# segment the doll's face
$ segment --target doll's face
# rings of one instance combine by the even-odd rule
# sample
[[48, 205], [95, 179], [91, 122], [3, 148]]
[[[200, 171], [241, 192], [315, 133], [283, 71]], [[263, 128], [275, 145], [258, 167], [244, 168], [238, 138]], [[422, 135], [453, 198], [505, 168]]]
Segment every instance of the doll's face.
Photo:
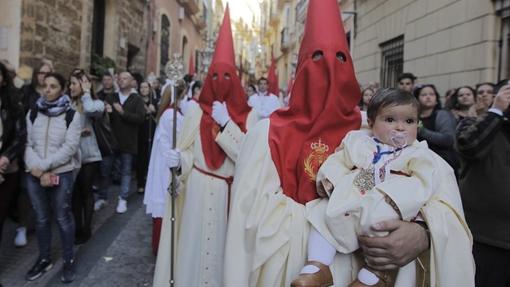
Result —
[[401, 105], [387, 106], [380, 109], [373, 122], [369, 118], [369, 124], [375, 137], [385, 144], [396, 147], [402, 147], [415, 141], [417, 136], [418, 110], [414, 105], [409, 104], [407, 105]]

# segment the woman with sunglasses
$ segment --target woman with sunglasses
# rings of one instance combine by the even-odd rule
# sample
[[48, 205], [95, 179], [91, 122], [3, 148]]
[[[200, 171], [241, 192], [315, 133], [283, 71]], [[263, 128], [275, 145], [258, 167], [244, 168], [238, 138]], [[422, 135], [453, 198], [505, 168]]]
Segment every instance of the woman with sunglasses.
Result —
[[80, 116], [80, 120], [83, 128], [81, 132], [80, 146], [81, 160], [81, 167], [77, 176], [73, 194], [72, 204], [76, 227], [76, 233], [75, 244], [84, 244], [91, 236], [91, 226], [94, 209], [94, 200], [92, 190], [92, 184], [99, 167], [99, 163], [102, 159], [92, 124], [94, 119], [100, 119], [105, 109], [104, 103], [95, 96], [90, 78], [82, 69], [76, 69], [71, 75], [69, 79], [69, 92], [72, 100], [71, 104]]
[[32, 74], [32, 78], [30, 84], [24, 86], [22, 90], [23, 96], [23, 102], [25, 113], [36, 105], [36, 101], [41, 97], [44, 91], [44, 82], [45, 76], [53, 71], [53, 67], [50, 61], [42, 61], [34, 70]]

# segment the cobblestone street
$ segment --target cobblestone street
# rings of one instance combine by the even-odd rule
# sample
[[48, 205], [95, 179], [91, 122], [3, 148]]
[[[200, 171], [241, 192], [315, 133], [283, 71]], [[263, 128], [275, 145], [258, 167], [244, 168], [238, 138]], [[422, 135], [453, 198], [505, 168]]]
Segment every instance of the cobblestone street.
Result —
[[[143, 205], [143, 195], [132, 194], [128, 202], [128, 211], [124, 214], [115, 214], [116, 200], [112, 202], [104, 209], [94, 214], [93, 236], [87, 243], [76, 247], [77, 277], [73, 283], [64, 285], [60, 280], [62, 261], [60, 251], [60, 242], [58, 228], [54, 224], [53, 231], [53, 254], [54, 266], [52, 270], [33, 282], [29, 282], [24, 279], [25, 274], [35, 261], [38, 253], [36, 237], [33, 233], [29, 235], [27, 247], [21, 248], [15, 248], [12, 240], [15, 234], [15, 224], [11, 221], [5, 222], [3, 240], [0, 247], [0, 282], [5, 287], [30, 286], [128, 286], [151, 286], [155, 261], [151, 249], [151, 217], [145, 214], [145, 209]], [[118, 186], [113, 186], [110, 192], [110, 199], [117, 198]]]

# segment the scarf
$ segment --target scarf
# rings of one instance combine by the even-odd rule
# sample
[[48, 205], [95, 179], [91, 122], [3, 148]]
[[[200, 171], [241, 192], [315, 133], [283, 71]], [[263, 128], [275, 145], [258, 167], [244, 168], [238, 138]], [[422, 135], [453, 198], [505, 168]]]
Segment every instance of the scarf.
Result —
[[71, 101], [68, 95], [63, 95], [56, 100], [54, 101], [48, 101], [43, 97], [41, 97], [37, 100], [36, 105], [38, 109], [38, 111], [49, 117], [55, 117], [61, 115], [61, 114], [67, 112], [70, 108], [71, 110]]

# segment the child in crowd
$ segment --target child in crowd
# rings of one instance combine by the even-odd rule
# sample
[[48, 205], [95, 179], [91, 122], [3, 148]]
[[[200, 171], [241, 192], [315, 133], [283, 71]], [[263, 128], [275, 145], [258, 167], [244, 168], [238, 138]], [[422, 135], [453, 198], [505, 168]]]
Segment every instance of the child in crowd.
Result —
[[[375, 236], [385, 236], [387, 233], [375, 232], [370, 228], [373, 224], [390, 219], [399, 219], [407, 221], [419, 221], [426, 227], [420, 215], [420, 210], [433, 194], [434, 165], [437, 158], [425, 143], [416, 141], [419, 103], [409, 92], [395, 89], [381, 89], [374, 95], [367, 109], [368, 122], [370, 130], [354, 131], [349, 132], [336, 152], [329, 157], [319, 170], [317, 177], [317, 191], [320, 196], [329, 198], [310, 202], [307, 206], [307, 217], [313, 227], [309, 235], [308, 248], [308, 262], [291, 286], [333, 286], [333, 278], [329, 267], [333, 262], [336, 252], [347, 254], [352, 253], [359, 249], [358, 235]], [[415, 263], [411, 262], [399, 270], [397, 279], [396, 272], [383, 272], [372, 270], [366, 265], [358, 272], [357, 279], [348, 286], [394, 286], [415, 286]]]

